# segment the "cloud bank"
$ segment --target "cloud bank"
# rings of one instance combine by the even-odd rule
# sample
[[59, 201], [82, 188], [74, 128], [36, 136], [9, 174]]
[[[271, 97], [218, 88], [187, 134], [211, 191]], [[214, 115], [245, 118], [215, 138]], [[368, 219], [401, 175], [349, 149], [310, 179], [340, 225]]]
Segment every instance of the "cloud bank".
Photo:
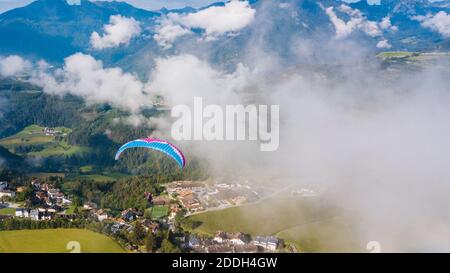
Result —
[[141, 32], [141, 28], [139, 22], [133, 18], [129, 18], [119, 15], [115, 15], [110, 17], [110, 23], [104, 26], [104, 34], [100, 35], [97, 31], [92, 33], [90, 39], [91, 46], [95, 49], [100, 50], [108, 48], [112, 48], [117, 47], [121, 45], [128, 45], [133, 38], [139, 36]]
[[167, 20], [163, 20], [161, 24], [156, 28], [156, 33], [154, 36], [154, 38], [160, 46], [164, 49], [168, 49], [172, 47], [172, 45], [178, 37], [191, 33], [192, 33], [190, 30], [180, 25], [176, 24], [173, 23], [173, 21], [166, 19]]
[[[338, 10], [343, 13], [349, 16], [349, 20], [345, 21], [337, 16], [334, 7], [330, 7], [324, 8], [325, 12], [329, 17], [335, 29], [336, 33], [336, 39], [343, 39], [348, 37], [355, 31], [359, 30], [371, 37], [382, 37], [384, 31], [390, 31], [394, 32], [398, 31], [398, 27], [392, 25], [391, 21], [389, 16], [384, 17], [380, 22], [372, 21], [368, 20], [366, 16], [363, 15], [361, 11], [357, 9], [353, 9], [347, 5], [343, 4], [339, 6]], [[387, 49], [391, 48], [390, 42], [383, 38], [377, 43], [376, 47], [382, 49]]]
[[173, 13], [169, 14], [165, 20], [163, 20], [161, 26], [156, 29], [155, 40], [157, 40], [159, 44], [166, 48], [178, 37], [186, 34], [190, 32], [189, 30], [200, 29], [204, 31], [204, 36], [205, 40], [213, 40], [218, 36], [228, 33], [237, 32], [249, 25], [254, 19], [256, 11], [251, 7], [247, 1], [241, 1], [233, 0], [222, 6], [213, 6], [194, 13], [182, 14], [177, 14]]
[[120, 68], [104, 68], [102, 62], [95, 60], [92, 56], [78, 53], [65, 59], [64, 66], [56, 71], [49, 71], [45, 63], [41, 63], [39, 69], [33, 76], [33, 82], [43, 87], [45, 92], [58, 95], [71, 94], [79, 96], [83, 98], [89, 103], [109, 103], [119, 108], [133, 112], [138, 112], [141, 106], [145, 105], [150, 103], [150, 98], [143, 91], [144, 85], [135, 75], [123, 72]]
[[28, 61], [19, 56], [15, 55], [10, 55], [12, 56], [2, 57], [0, 55], [0, 75], [6, 77], [15, 76], [23, 73], [27, 71], [31, 68], [31, 63]]
[[413, 19], [422, 23], [420, 24], [424, 27], [440, 33], [443, 37], [448, 38], [450, 37], [450, 14], [448, 14], [444, 11], [440, 11], [434, 15], [430, 14], [428, 14], [425, 16], [417, 16], [413, 17]]

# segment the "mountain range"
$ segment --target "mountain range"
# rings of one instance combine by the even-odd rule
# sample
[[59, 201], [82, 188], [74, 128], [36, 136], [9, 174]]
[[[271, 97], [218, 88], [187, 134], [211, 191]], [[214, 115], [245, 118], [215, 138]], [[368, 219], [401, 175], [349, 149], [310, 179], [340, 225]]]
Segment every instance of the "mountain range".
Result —
[[[188, 7], [175, 10], [162, 9], [158, 11], [149, 11], [137, 8], [127, 3], [114, 1], [110, 2], [81, 0], [79, 5], [68, 4], [67, 0], [37, 0], [29, 5], [8, 11], [0, 15], [0, 37], [4, 37], [0, 45], [0, 55], [9, 55], [14, 54], [33, 59], [44, 59], [50, 62], [61, 63], [65, 57], [78, 52], [88, 53], [108, 64], [115, 64], [129, 70], [132, 65], [138, 69], [147, 67], [154, 57], [176, 52], [178, 47], [189, 47], [203, 35], [201, 29], [193, 29], [194, 35], [177, 40], [171, 49], [163, 50], [152, 37], [163, 19], [169, 14], [191, 14], [215, 6], [223, 6], [222, 1], [200, 9]], [[256, 10], [254, 23], [240, 31], [238, 35], [221, 35], [204, 47], [216, 49], [215, 57], [217, 62], [231, 59], [239, 53], [239, 49], [249, 44], [257, 31], [255, 26], [263, 23], [269, 26], [264, 31], [264, 36], [270, 46], [281, 54], [289, 55], [285, 42], [296, 36], [307, 39], [313, 37], [334, 37], [336, 30], [330, 18], [332, 14], [327, 8], [333, 7], [332, 11], [343, 22], [359, 24], [349, 36], [359, 37], [375, 50], [430, 51], [450, 49], [450, 38], [430, 27], [424, 27], [424, 22], [418, 19], [441, 12], [450, 13], [450, 1], [430, 2], [426, 0], [382, 0], [380, 5], [370, 5], [365, 1], [349, 4], [336, 0], [296, 0], [279, 2], [275, 1], [251, 0], [249, 5]], [[93, 49], [89, 40], [94, 31], [102, 34], [103, 28], [109, 22], [111, 15], [120, 15], [137, 20], [140, 24], [142, 31], [141, 35], [131, 40], [128, 45], [100, 50]], [[391, 26], [395, 26], [395, 31], [384, 31], [383, 35], [367, 35], [363, 32], [375, 24], [380, 23], [387, 17]], [[351, 7], [350, 11], [341, 8], [342, 4]]]

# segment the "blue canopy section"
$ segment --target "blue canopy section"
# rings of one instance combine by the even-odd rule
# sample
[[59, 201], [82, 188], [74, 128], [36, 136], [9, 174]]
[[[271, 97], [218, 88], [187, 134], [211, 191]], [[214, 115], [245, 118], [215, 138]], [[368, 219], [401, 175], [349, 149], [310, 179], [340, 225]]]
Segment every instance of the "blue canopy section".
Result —
[[118, 160], [122, 152], [123, 152], [127, 149], [132, 148], [147, 148], [159, 151], [169, 156], [174, 159], [181, 168], [183, 168], [185, 164], [184, 157], [180, 150], [175, 147], [169, 143], [164, 141], [156, 140], [136, 140], [129, 142], [124, 145], [120, 148], [116, 154], [115, 159]]

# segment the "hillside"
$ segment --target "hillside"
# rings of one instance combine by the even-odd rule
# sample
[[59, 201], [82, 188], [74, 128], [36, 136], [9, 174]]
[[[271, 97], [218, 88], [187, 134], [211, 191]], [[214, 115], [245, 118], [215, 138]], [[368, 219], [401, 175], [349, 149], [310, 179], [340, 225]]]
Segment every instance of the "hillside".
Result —
[[[66, 0], [38, 0], [27, 6], [9, 11], [0, 15], [0, 35], [8, 38], [0, 44], [0, 55], [18, 54], [25, 57], [37, 59], [42, 58], [57, 64], [61, 63], [64, 58], [77, 52], [89, 53], [109, 64], [114, 64], [139, 73], [152, 67], [153, 58], [175, 52], [179, 48], [189, 49], [193, 42], [202, 36], [203, 32], [197, 29], [194, 34], [177, 41], [172, 50], [162, 50], [152, 37], [158, 29], [159, 23], [168, 13], [191, 13], [205, 9], [184, 8], [173, 10], [164, 9], [156, 12], [139, 9], [122, 2], [107, 2], [82, 0], [80, 5], [68, 5]], [[290, 13], [276, 2], [254, 0], [249, 2], [256, 11], [255, 23], [249, 26], [236, 36], [223, 36], [211, 41], [211, 45], [201, 45], [202, 48], [214, 51], [214, 61], [223, 65], [225, 61], [233, 63], [240, 51], [251, 43], [251, 37], [260, 32], [256, 26], [263, 24], [268, 16], [273, 24], [265, 30], [264, 38], [268, 47], [274, 49], [287, 59], [291, 57], [285, 42], [299, 35], [305, 38], [319, 39], [333, 37], [335, 30], [324, 8], [333, 7], [338, 17], [347, 20], [351, 19], [348, 14], [338, 8], [344, 3], [338, 0], [297, 0], [289, 2]], [[388, 40], [392, 50], [420, 51], [441, 50], [449, 50], [449, 39], [430, 29], [422, 26], [414, 17], [450, 10], [449, 0], [437, 2], [421, 1], [396, 1], [384, 0], [381, 5], [368, 5], [365, 1], [349, 4], [352, 9], [359, 12], [373, 24], [382, 22], [386, 18], [390, 18], [390, 23], [397, 29], [392, 31], [384, 31], [382, 38]], [[101, 33], [104, 25], [108, 23], [110, 16], [119, 14], [139, 21], [143, 31], [141, 37], [133, 40], [128, 46], [103, 50], [93, 50], [89, 43], [90, 35], [95, 31]], [[377, 50], [376, 45], [381, 39], [377, 36], [365, 35], [363, 30], [356, 30], [351, 36], [365, 41], [370, 48]], [[47, 50], [47, 44], [52, 44], [52, 50]], [[210, 6], [224, 5], [219, 2]]]
[[357, 251], [364, 251], [364, 245], [357, 245], [358, 239], [355, 222], [342, 211], [328, 206], [321, 199], [293, 197], [286, 192], [269, 199], [263, 200], [258, 203], [220, 210], [200, 213], [189, 217], [183, 222], [183, 227], [192, 232], [212, 236], [219, 230], [230, 232], [244, 232], [253, 236], [264, 235], [272, 235], [283, 239], [287, 242], [296, 245], [301, 251], [310, 252], [322, 252], [329, 251], [334, 252]]
[[89, 151], [86, 147], [74, 146], [68, 144], [67, 140], [72, 131], [65, 127], [46, 128], [35, 125], [28, 126], [18, 133], [12, 136], [0, 139], [0, 145], [8, 149], [13, 153], [24, 156], [39, 156], [43, 157], [56, 156], [65, 156], [88, 152]]
[[[101, 2], [93, 2], [86, 0], [82, 0], [80, 5], [71, 5], [67, 4], [66, 0], [38, 0], [25, 7], [8, 11], [0, 15], [0, 35], [9, 38], [3, 41], [0, 47], [0, 54], [17, 54], [29, 57], [38, 57], [46, 59], [50, 61], [62, 61], [62, 59], [78, 51], [87, 50], [86, 45], [89, 45], [89, 39], [92, 32], [101, 30], [104, 24], [108, 23], [110, 16], [118, 14], [125, 16], [132, 17], [145, 22], [153, 20], [151, 19], [159, 14], [136, 8], [128, 4], [120, 2], [105, 3]], [[52, 50], [48, 50], [48, 44], [52, 44]]]

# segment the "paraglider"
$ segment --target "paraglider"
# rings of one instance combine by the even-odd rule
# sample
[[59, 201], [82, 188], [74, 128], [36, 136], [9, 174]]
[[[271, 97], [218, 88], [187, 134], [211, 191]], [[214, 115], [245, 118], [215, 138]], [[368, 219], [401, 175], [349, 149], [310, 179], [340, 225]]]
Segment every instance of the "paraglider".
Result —
[[159, 151], [169, 156], [176, 161], [178, 165], [182, 168], [185, 166], [186, 162], [184, 155], [181, 150], [169, 142], [158, 139], [152, 138], [146, 138], [144, 139], [139, 139], [131, 141], [125, 144], [121, 147], [119, 149], [115, 156], [115, 160], [118, 160], [120, 156], [126, 149], [133, 148], [147, 148]]

